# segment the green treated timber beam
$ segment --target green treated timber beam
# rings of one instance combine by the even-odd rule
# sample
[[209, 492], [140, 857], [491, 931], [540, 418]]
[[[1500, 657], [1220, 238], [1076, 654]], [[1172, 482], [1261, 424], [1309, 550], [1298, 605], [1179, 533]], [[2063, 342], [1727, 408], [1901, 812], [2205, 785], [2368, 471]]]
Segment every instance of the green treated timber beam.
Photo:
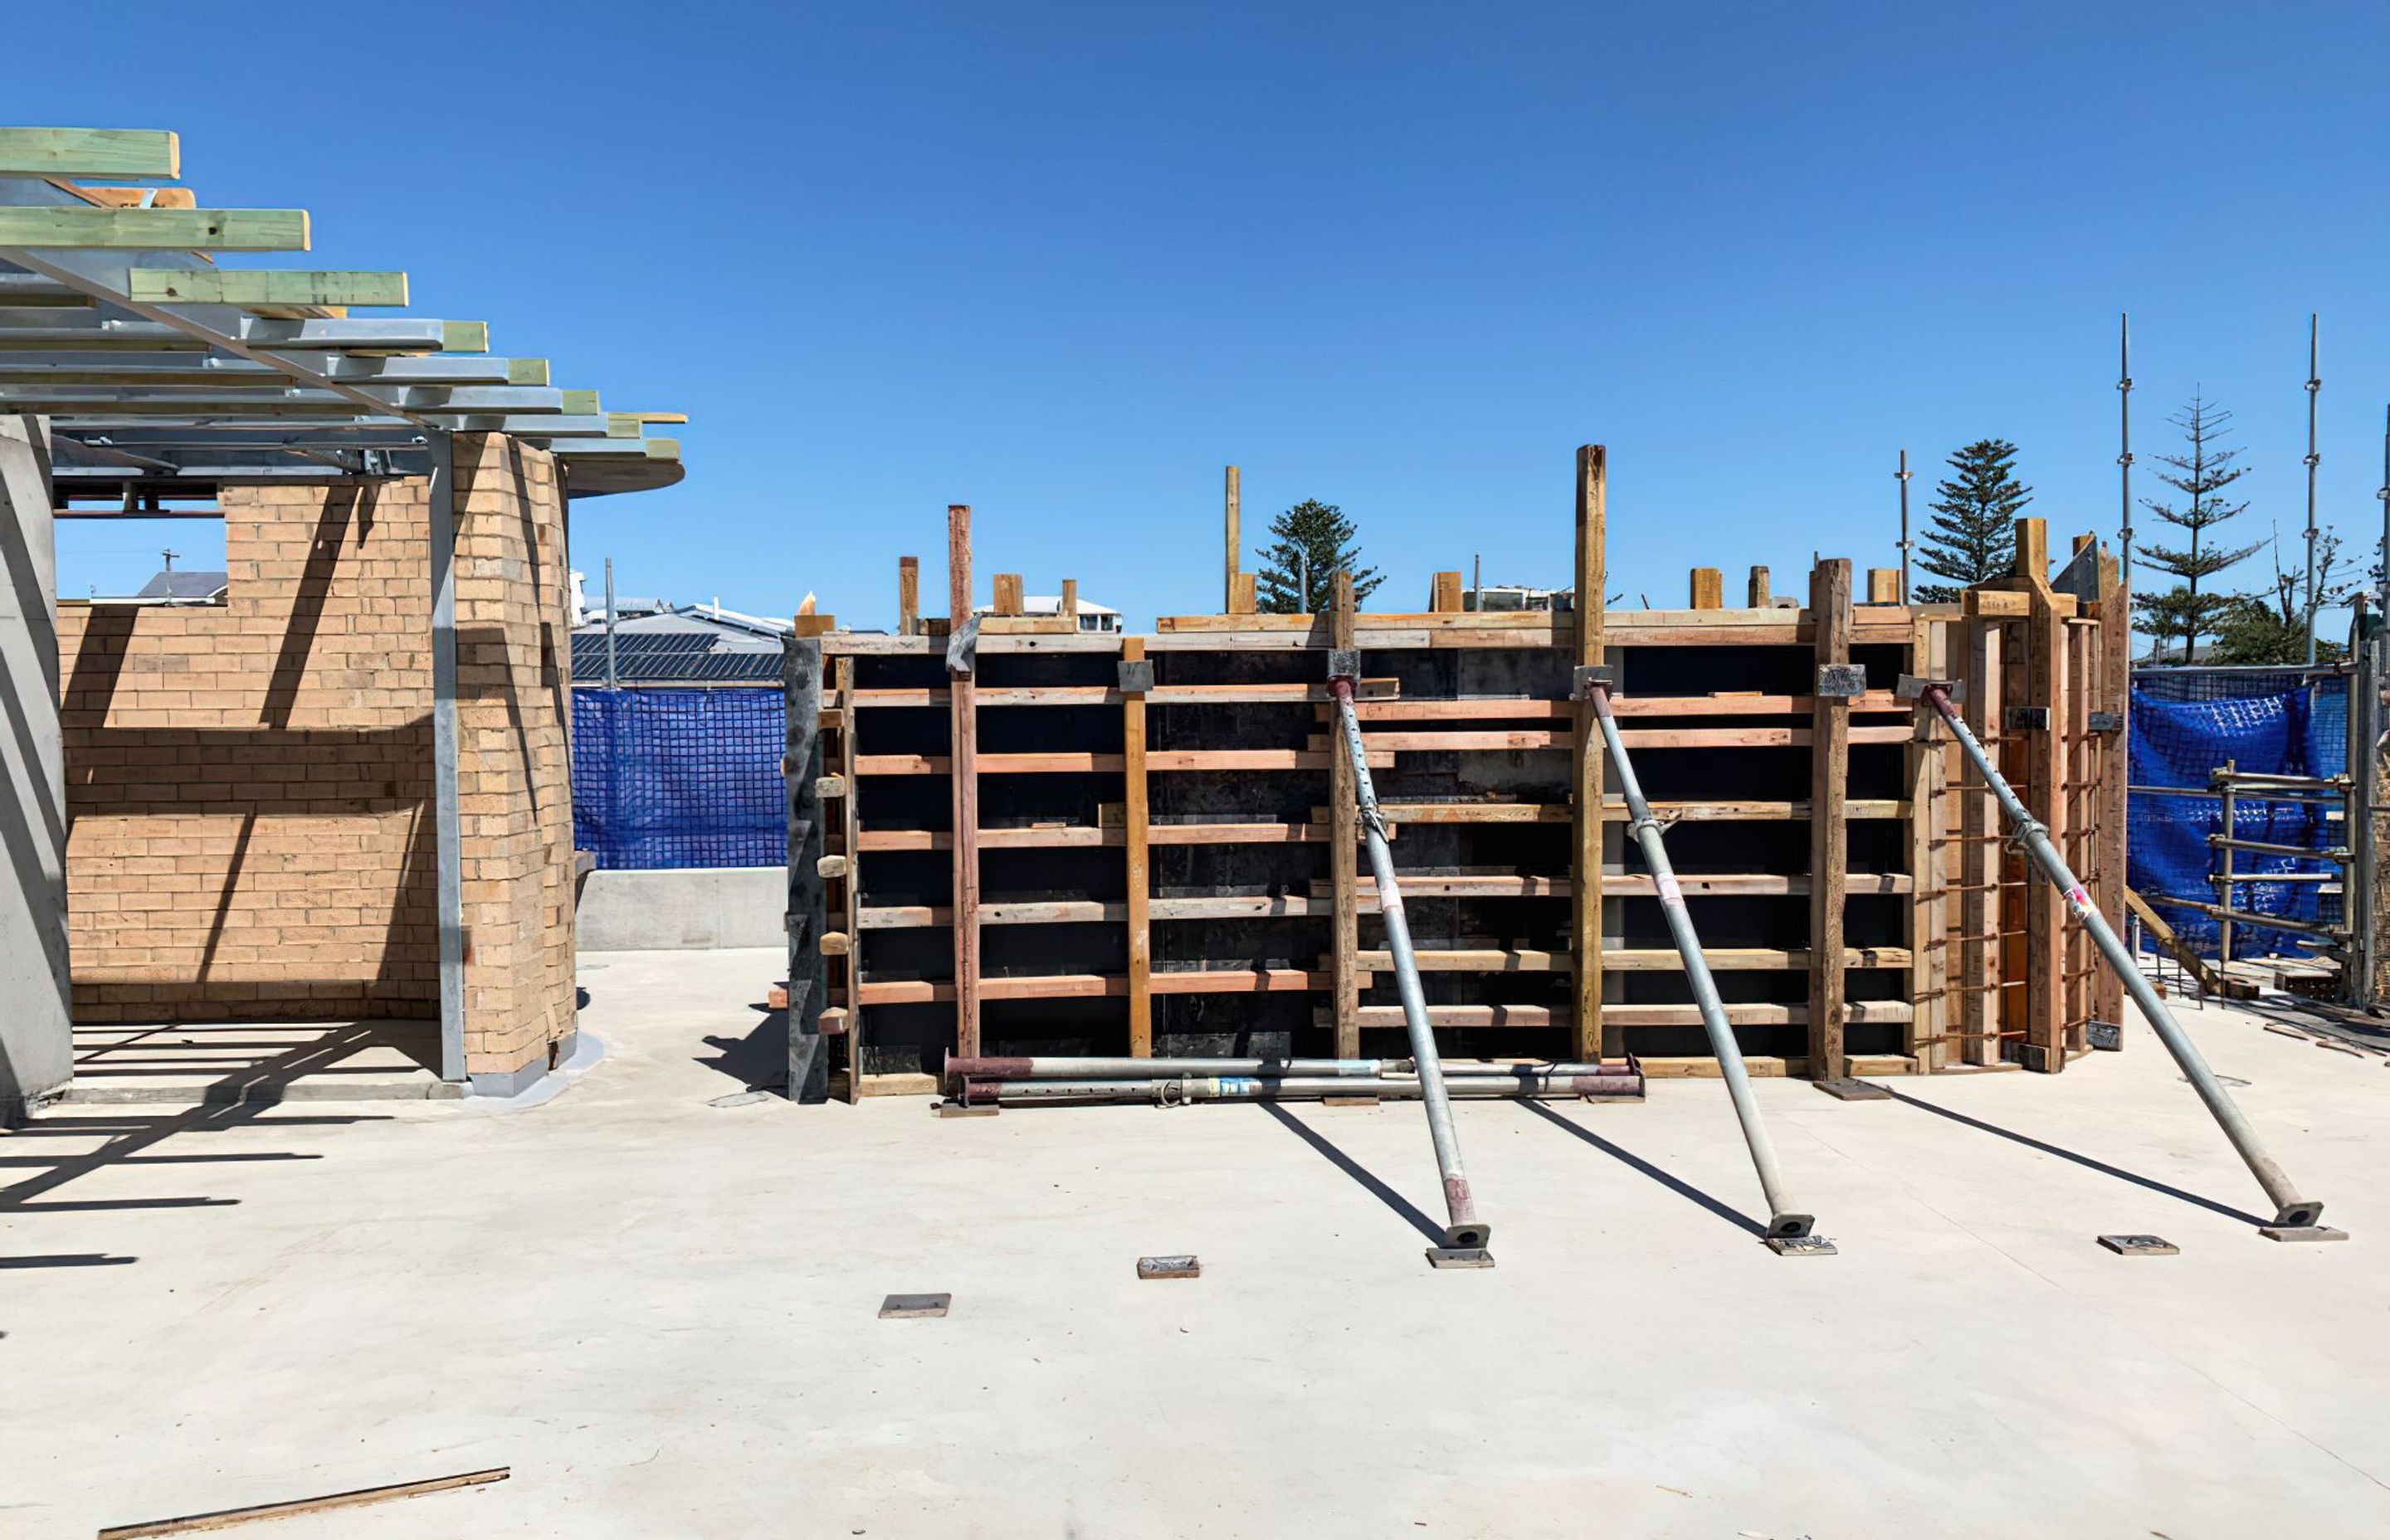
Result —
[[0, 207], [0, 249], [81, 249], [301, 251], [309, 250], [309, 219], [304, 210], [194, 210], [58, 206], [54, 207]]
[[451, 353], [487, 353], [489, 348], [488, 325], [482, 322], [460, 321], [443, 321], [442, 351]]
[[562, 392], [561, 411], [566, 414], [583, 416], [598, 416], [601, 412], [598, 403], [598, 392], [593, 390], [567, 390]]
[[135, 268], [129, 271], [127, 295], [136, 301], [159, 303], [210, 303], [240, 306], [404, 306], [408, 303], [407, 275], [397, 272], [341, 272]]
[[508, 361], [508, 383], [520, 386], [546, 387], [549, 383], [549, 361], [543, 359], [513, 359]]
[[0, 128], [0, 174], [70, 177], [115, 177], [171, 179], [179, 177], [179, 139], [170, 131], [46, 128]]

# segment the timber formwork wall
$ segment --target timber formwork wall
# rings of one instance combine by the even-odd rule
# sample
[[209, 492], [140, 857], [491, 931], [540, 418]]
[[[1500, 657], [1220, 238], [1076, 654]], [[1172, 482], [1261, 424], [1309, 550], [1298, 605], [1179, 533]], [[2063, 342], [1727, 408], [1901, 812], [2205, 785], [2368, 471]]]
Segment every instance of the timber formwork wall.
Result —
[[[1457, 1057], [1584, 1059], [1634, 1053], [1653, 1074], [1715, 1072], [1687, 982], [1571, 680], [1580, 658], [1613, 667], [1625, 744], [1658, 815], [1737, 1035], [1754, 1072], [1827, 1076], [2065, 1065], [2096, 1020], [2117, 1020], [2119, 993], [2049, 889], [2030, 887], [1987, 794], [1962, 784], [1955, 749], [1892, 690], [1900, 674], [1967, 678], [1967, 713], [2112, 918], [2122, 911], [2122, 765], [2102, 713], [2123, 712], [2124, 660], [2113, 564], [2089, 558], [2097, 598], [2055, 592], [2042, 574], [2039, 523], [2026, 520], [2018, 579], [1947, 607], [1854, 602], [1848, 562], [1820, 563], [1805, 608], [1777, 608], [1755, 569], [1753, 609], [1726, 610], [1717, 571], [1693, 574], [1694, 610], [1595, 614], [1462, 612], [1456, 574], [1441, 574], [1426, 613], [1165, 617], [1150, 636], [1099, 635], [1004, 611], [1019, 579], [1001, 576], [968, 675], [949, 673], [944, 624], [907, 614], [900, 635], [826, 632], [821, 718], [821, 957], [792, 956], [791, 977], [824, 963], [834, 1093], [930, 1091], [945, 1053], [1401, 1056], [1405, 1039], [1372, 888], [1351, 856], [1357, 840], [1325, 688], [1326, 650], [1347, 639], [1363, 652], [1359, 712], [1440, 1042]], [[1580, 467], [1580, 592], [1600, 588], [1600, 458]], [[1819, 666], [1863, 669], [1865, 692], [1846, 701], [1818, 694]]]
[[[74, 1016], [83, 1022], [438, 1018], [429, 482], [414, 478], [353, 487], [223, 488], [229, 593], [220, 605], [59, 604], [60, 710], [66, 767], [68, 913]], [[563, 500], [550, 455], [500, 435], [455, 436], [460, 874], [466, 931], [465, 1047], [469, 1072], [507, 1073], [536, 1062], [573, 1027]]]

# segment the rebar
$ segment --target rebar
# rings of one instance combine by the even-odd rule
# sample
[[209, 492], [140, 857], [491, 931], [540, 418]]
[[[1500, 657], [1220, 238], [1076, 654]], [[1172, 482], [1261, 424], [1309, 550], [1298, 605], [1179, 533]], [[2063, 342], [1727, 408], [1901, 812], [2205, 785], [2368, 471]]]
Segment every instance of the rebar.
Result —
[[2306, 549], [2304, 623], [2306, 662], [2309, 667], [2316, 663], [2317, 565], [2319, 533], [2317, 521], [2317, 479], [2319, 457], [2317, 445], [2317, 413], [2320, 384], [2318, 366], [2318, 316], [2310, 313], [2310, 372], [2305, 387], [2307, 399], [2307, 451], [2303, 462], [2306, 470]]
[[2276, 1161], [2265, 1151], [2255, 1133], [2077, 880], [2048, 836], [2047, 828], [2031, 815], [1987, 757], [1940, 683], [1908, 681], [1904, 684], [1934, 707], [1998, 802], [2037, 866], [2061, 892], [2067, 909], [2091, 936], [2101, 954], [2277, 1209], [2275, 1225], [2289, 1227], [2313, 1226], [2319, 1221], [2323, 1205], [2302, 1198]]
[[1386, 937], [1447, 1208], [1446, 1246], [1455, 1250], [1484, 1248], [1491, 1227], [1479, 1218], [1461, 1161], [1433, 1033], [1428, 1017], [1382, 816], [1375, 794], [1354, 700], [1355, 679], [1350, 672], [1332, 674], [1330, 683], [1355, 776], [1355, 789]]
[[1661, 826], [1644, 797], [1611, 709], [1608, 686], [1597, 676], [1587, 690], [1604, 741], [1604, 748], [1628, 811], [1630, 828], [1638, 842], [1681, 960], [1770, 1211], [1767, 1233], [1772, 1239], [1808, 1236], [1815, 1223], [1812, 1215], [1792, 1211], [1785, 1198], [1774, 1151], [1753, 1097], [1747, 1072], [1664, 847]]
[[[966, 1080], [959, 1099], [966, 1105], [1081, 1104], [1134, 1101], [1166, 1106], [1219, 1101], [1317, 1100], [1331, 1097], [1375, 1097], [1384, 1099], [1427, 1099], [1427, 1087], [1416, 1077], [1316, 1076], [1268, 1077], [1252, 1076], [1161, 1075], [1076, 1080]], [[1637, 1099], [1644, 1093], [1642, 1076], [1615, 1070], [1601, 1075], [1567, 1075], [1532, 1072], [1514, 1076], [1458, 1075], [1437, 1088], [1435, 1096], [1466, 1099]], [[1473, 1226], [1481, 1238], [1465, 1244], [1483, 1245], [1484, 1226]]]

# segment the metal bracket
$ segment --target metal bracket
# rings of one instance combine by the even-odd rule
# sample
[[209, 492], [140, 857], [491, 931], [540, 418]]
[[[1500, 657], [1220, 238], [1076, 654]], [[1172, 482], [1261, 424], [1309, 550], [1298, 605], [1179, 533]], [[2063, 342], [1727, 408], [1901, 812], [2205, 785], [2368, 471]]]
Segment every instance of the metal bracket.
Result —
[[1831, 1256], [1838, 1254], [1838, 1250], [1830, 1239], [1812, 1234], [1795, 1236], [1771, 1237], [1765, 1242], [1768, 1249], [1781, 1256]]
[[1425, 1255], [1431, 1266], [1441, 1269], [1449, 1268], [1472, 1269], [1492, 1268], [1496, 1264], [1490, 1251], [1484, 1248], [1450, 1248], [1439, 1247], [1427, 1249]]
[[2020, 706], [2009, 708], [2004, 715], [2006, 725], [2011, 731], [2049, 731], [2051, 725], [2051, 712], [2049, 707]]
[[2101, 1246], [2117, 1254], [2127, 1256], [2163, 1256], [2179, 1254], [2179, 1248], [2157, 1236], [2146, 1234], [2102, 1234], [2096, 1238]]
[[1921, 699], [1929, 687], [1939, 687], [1953, 703], [1963, 703], [1965, 697], [1963, 682], [1945, 680], [1904, 674], [1898, 676], [1895, 693], [1897, 698], [1905, 699]]
[[2083, 603], [2095, 603], [2099, 600], [2098, 543], [2092, 540], [2072, 554], [2070, 559], [2049, 582], [2053, 592], [2071, 595]]
[[1356, 648], [1332, 648], [1328, 655], [1327, 676], [1332, 679], [1341, 677], [1354, 680], [1357, 684], [1360, 673], [1360, 651]]
[[2119, 1023], [2094, 1020], [2087, 1022], [2087, 1042], [2091, 1048], [2101, 1051], [2120, 1051], [2122, 1047], [2122, 1029]]
[[974, 673], [976, 647], [980, 630], [980, 618], [974, 614], [949, 635], [945, 653], [946, 666], [950, 674], [968, 676]]
[[1122, 660], [1117, 664], [1118, 688], [1122, 694], [1143, 695], [1154, 687], [1154, 665], [1150, 660]]
[[2122, 731], [2125, 725], [2124, 713], [2095, 711], [2088, 713], [2088, 725], [2089, 731], [2096, 734], [2113, 734]]
[[1606, 691], [1614, 687], [1614, 671], [1609, 665], [1582, 665], [1574, 668], [1572, 675], [1571, 700], [1581, 701], [1591, 699], [1592, 690], [1597, 685]]
[[1866, 693], [1866, 671], [1863, 665], [1829, 663], [1818, 665], [1816, 693], [1818, 699], [1855, 699]]
[[1201, 1276], [1201, 1265], [1198, 1257], [1192, 1254], [1139, 1257], [1137, 1264], [1137, 1277], [1141, 1279], [1193, 1278]]

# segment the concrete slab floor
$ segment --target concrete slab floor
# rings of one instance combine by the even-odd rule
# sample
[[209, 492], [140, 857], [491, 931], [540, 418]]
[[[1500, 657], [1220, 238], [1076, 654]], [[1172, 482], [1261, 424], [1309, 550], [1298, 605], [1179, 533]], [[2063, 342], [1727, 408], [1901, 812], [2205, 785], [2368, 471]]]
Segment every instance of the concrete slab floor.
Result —
[[[284, 1535], [1471, 1536], [2376, 1536], [2390, 1533], [2390, 1200], [2384, 1191], [2390, 1069], [2268, 1032], [2220, 1006], [2184, 1016], [2293, 1174], [2354, 1239], [2284, 1246], [2256, 1237], [2259, 1194], [2148, 1031], [2053, 1079], [2012, 1074], [1894, 1082], [1904, 1100], [1842, 1103], [1791, 1081], [1758, 1087], [1795, 1194], [1842, 1249], [1834, 1259], [1780, 1260], [1757, 1242], [1755, 1188], [1715, 1082], [1656, 1082], [1644, 1106], [1463, 1104], [1458, 1124], [1499, 1266], [1435, 1272], [1421, 1258], [1437, 1186], [1415, 1109], [1098, 1108], [938, 1121], [919, 1099], [801, 1109], [775, 1099], [723, 1108], [777, 955], [756, 951], [585, 956], [585, 1020], [610, 1057], [546, 1107], [497, 1116], [457, 1103], [66, 1110], [6, 1138], [0, 1534], [89, 1536], [96, 1527], [508, 1464], [509, 1482], [278, 1524]], [[877, 1319], [885, 1294], [951, 1291], [946, 1318]], [[1200, 1255], [1200, 1279], [1138, 1282], [1140, 1254]], [[2162, 1235], [2179, 1256], [2124, 1258], [2095, 1243], [2114, 1232]]]

